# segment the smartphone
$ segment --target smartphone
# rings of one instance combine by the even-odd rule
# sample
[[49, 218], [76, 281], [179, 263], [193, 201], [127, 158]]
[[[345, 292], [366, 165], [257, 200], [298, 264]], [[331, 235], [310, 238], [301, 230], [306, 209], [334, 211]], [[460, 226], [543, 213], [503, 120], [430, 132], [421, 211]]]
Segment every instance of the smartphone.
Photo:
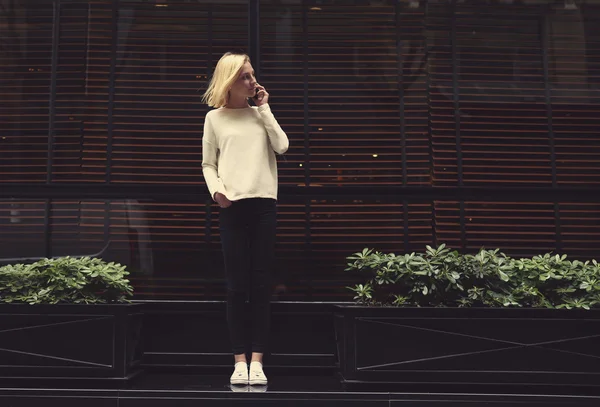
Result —
[[257, 100], [258, 96], [258, 90], [260, 89], [256, 88], [255, 89], [255, 94], [252, 98], [256, 100]]

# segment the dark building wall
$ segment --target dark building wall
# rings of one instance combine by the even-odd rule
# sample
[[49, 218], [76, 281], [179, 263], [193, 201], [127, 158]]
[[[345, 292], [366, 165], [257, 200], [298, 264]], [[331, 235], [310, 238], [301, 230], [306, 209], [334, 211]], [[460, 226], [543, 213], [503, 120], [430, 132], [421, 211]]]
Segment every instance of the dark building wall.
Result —
[[0, 155], [0, 257], [4, 263], [27, 257], [96, 254], [131, 266], [138, 299], [219, 299], [223, 292], [217, 206], [211, 204], [200, 172], [202, 125], [207, 108], [200, 103], [200, 94], [219, 56], [230, 49], [249, 52], [261, 81], [271, 93], [273, 111], [291, 139], [290, 151], [279, 163], [280, 185], [278, 266], [279, 298], [298, 300], [347, 300], [351, 277], [344, 273], [345, 256], [368, 247], [399, 253], [444, 243], [466, 252], [485, 246], [519, 257], [555, 251], [583, 259], [597, 256], [599, 247], [600, 121], [600, 35], [600, 6], [585, 3], [573, 11], [543, 3], [510, 5], [492, 2], [484, 7], [464, 2], [325, 1], [321, 2], [250, 1], [178, 2], [107, 1], [5, 2], [0, 13], [2, 28], [2, 97]]

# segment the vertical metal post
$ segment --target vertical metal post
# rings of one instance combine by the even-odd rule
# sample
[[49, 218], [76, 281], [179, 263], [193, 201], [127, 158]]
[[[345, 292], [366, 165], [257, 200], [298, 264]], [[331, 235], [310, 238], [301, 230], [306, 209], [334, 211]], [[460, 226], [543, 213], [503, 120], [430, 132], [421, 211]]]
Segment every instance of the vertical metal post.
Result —
[[555, 245], [557, 253], [561, 252], [563, 249], [563, 245], [561, 229], [561, 225], [560, 206], [559, 202], [554, 202], [554, 206], [555, 228]]
[[44, 212], [44, 255], [48, 258], [52, 257], [52, 231], [51, 218], [52, 204], [51, 199], [45, 199]]
[[89, 82], [89, 74], [91, 54], [90, 45], [90, 39], [92, 35], [92, 3], [87, 3], [87, 21], [86, 30], [85, 45], [86, 57], [84, 65], [85, 79], [84, 88], [85, 86], [85, 98], [86, 103], [88, 102]]
[[[310, 146], [310, 122], [309, 99], [309, 75], [308, 60], [309, 50], [308, 33], [309, 29], [308, 18], [308, 9], [309, 5], [303, 0], [301, 4], [302, 10], [302, 29], [303, 51], [303, 97], [304, 119], [304, 170], [305, 188], [311, 187]], [[310, 197], [305, 197], [305, 252], [307, 261], [312, 265], [312, 250], [311, 227], [312, 210]], [[314, 291], [314, 287], [311, 281], [309, 289], [309, 297], [311, 297]]]
[[433, 200], [431, 202], [431, 232], [432, 240], [431, 242], [433, 247], [437, 247], [438, 245], [437, 228], [437, 215], [435, 203], [437, 201]]
[[207, 37], [208, 45], [207, 70], [207, 86], [212, 74], [212, 67], [214, 59], [213, 56], [213, 32], [214, 28], [213, 15], [213, 4], [208, 4], [208, 19], [207, 23], [208, 39]]
[[[426, 61], [425, 70], [426, 90], [428, 110], [428, 117], [427, 122], [429, 157], [429, 186], [435, 186], [435, 179], [434, 154], [432, 132], [432, 125], [431, 90], [431, 67], [429, 57], [429, 49], [428, 35], [425, 33], [424, 44], [424, 49]], [[435, 199], [431, 199], [431, 227], [432, 243], [433, 247], [437, 247], [438, 243], [437, 235], [437, 231]], [[423, 19], [424, 31], [426, 33], [428, 32], [429, 2], [426, 1]]]
[[205, 242], [204, 240], [205, 248], [204, 253], [210, 265], [210, 269], [214, 272], [215, 268], [214, 269], [215, 262], [212, 253], [211, 249], [212, 237], [212, 208], [213, 202], [212, 198], [208, 198], [205, 202], [205, 232]]
[[249, 55], [252, 61], [256, 76], [260, 78], [260, 70], [261, 66], [260, 55], [260, 30], [259, 17], [260, 19], [259, 10], [259, 0], [249, 0], [248, 5], [249, 10], [248, 14], [249, 18], [248, 25], [249, 49]]
[[397, 68], [397, 83], [399, 102], [400, 133], [402, 170], [402, 185], [407, 186], [407, 164], [406, 143], [405, 120], [405, 100], [403, 66], [404, 62], [403, 49], [403, 42], [401, 34], [401, 6], [400, 2], [395, 2], [396, 38]]
[[[547, 9], [542, 9], [543, 11], [539, 21], [539, 31], [542, 53], [543, 72], [545, 95], [545, 99], [547, 118], [548, 139], [552, 177], [552, 188], [558, 188], [557, 175], [557, 168], [555, 144], [555, 139], [553, 129], [553, 115], [551, 91], [551, 83], [549, 69], [549, 43], [550, 39], [549, 34], [547, 14]], [[557, 252], [561, 252], [563, 248], [561, 228], [560, 210], [560, 206], [559, 202], [555, 201], [553, 206], [555, 223], [555, 247]]]
[[459, 72], [459, 66], [457, 40], [456, 25], [457, 25], [456, 16], [456, 0], [453, 0], [451, 12], [451, 41], [452, 63], [453, 93], [455, 124], [455, 139], [457, 159], [458, 186], [463, 187], [463, 167], [462, 156], [461, 139], [460, 124], [461, 120], [460, 111], [460, 98], [459, 94], [460, 90], [458, 82]]
[[303, 89], [304, 125], [304, 166], [305, 186], [309, 188], [311, 183], [310, 168], [310, 123], [309, 100], [309, 79], [308, 56], [309, 52], [308, 33], [308, 6], [304, 1], [302, 4], [302, 28], [303, 50]]
[[110, 52], [109, 85], [107, 117], [107, 139], [105, 183], [110, 183], [112, 175], [112, 161], [113, 141], [114, 119], [113, 113], [114, 111], [114, 105], [115, 85], [116, 69], [117, 49], [119, 33], [118, 26], [118, 18], [119, 0], [113, 0], [112, 7], [112, 17], [111, 22], [112, 32], [112, 36]]
[[[397, 86], [399, 102], [399, 125], [401, 149], [401, 159], [402, 185], [407, 186], [407, 168], [406, 145], [405, 118], [405, 112], [404, 71], [403, 40], [401, 34], [401, 6], [400, 2], [395, 2], [396, 41], [397, 67]], [[409, 232], [409, 208], [408, 203], [405, 199], [402, 203], [403, 221], [403, 250], [406, 252], [410, 250]]]
[[[112, 4], [111, 29], [112, 35], [110, 53], [109, 84], [107, 115], [107, 143], [106, 156], [105, 183], [110, 184], [112, 175], [112, 161], [113, 139], [114, 119], [113, 115], [114, 109], [115, 82], [116, 74], [116, 69], [117, 49], [119, 33], [118, 24], [118, 20], [119, 0], [113, 0]], [[105, 206], [104, 213], [104, 239], [106, 243], [110, 238], [110, 210], [111, 202], [107, 200], [103, 202]]]
[[[111, 201], [107, 200], [104, 200], [104, 212], [103, 235], [104, 245], [110, 240], [110, 222], [111, 224], [110, 213]], [[128, 221], [129, 216], [128, 209], [124, 200], [122, 204], [125, 212], [126, 210], [125, 217]]]
[[[204, 252], [208, 263], [209, 263], [210, 270], [215, 270], [215, 266], [216, 262], [211, 247], [213, 237], [212, 232], [212, 210], [213, 200], [210, 196], [205, 202], [205, 248]], [[214, 18], [213, 11], [213, 5], [212, 3], [208, 5], [208, 20], [207, 24], [208, 28], [208, 52], [206, 76], [206, 89], [207, 87], [212, 75], [213, 64], [214, 58], [213, 54], [214, 50], [213, 45]]]
[[[424, 49], [426, 61], [425, 68], [426, 93], [427, 97], [428, 112], [427, 123], [429, 155], [429, 186], [435, 186], [435, 179], [434, 154], [432, 132], [432, 118], [431, 95], [431, 67], [429, 57], [429, 52], [430, 46], [428, 40], [428, 34], [425, 34], [424, 43]], [[425, 6], [424, 19], [424, 32], [428, 33], [428, 16], [429, 14], [428, 1]]]
[[466, 247], [467, 245], [466, 238], [466, 234], [465, 213], [465, 204], [464, 200], [461, 199], [459, 208], [460, 218], [460, 246], [463, 251]]
[[[455, 140], [457, 160], [458, 188], [463, 187], [464, 183], [463, 176], [463, 167], [461, 141], [460, 122], [461, 122], [459, 86], [459, 66], [457, 40], [457, 9], [457, 1], [453, 0], [451, 11], [451, 33], [450, 37], [451, 41], [452, 63], [453, 91], [454, 110], [455, 122]], [[463, 251], [466, 247], [466, 236], [465, 213], [465, 203], [462, 199], [460, 202], [460, 244]]]
[[555, 144], [553, 128], [553, 117], [551, 93], [551, 87], [549, 71], [549, 58], [548, 54], [549, 42], [549, 37], [546, 14], [544, 14], [540, 19], [539, 23], [540, 37], [542, 48], [543, 73], [545, 89], [545, 98], [547, 118], [548, 137], [552, 176], [552, 186], [557, 187], [557, 171], [555, 149]]
[[49, 111], [48, 130], [47, 153], [47, 161], [46, 184], [50, 184], [52, 181], [53, 160], [54, 156], [53, 152], [55, 137], [55, 124], [56, 106], [55, 106], [57, 87], [57, 69], [60, 33], [60, 24], [61, 4], [61, 0], [55, 0], [53, 3], [53, 21], [52, 40], [51, 63], [50, 88], [49, 93]]
[[[55, 137], [55, 124], [56, 106], [55, 106], [57, 87], [57, 69], [60, 33], [60, 24], [61, 4], [60, 0], [53, 1], [53, 20], [52, 41], [51, 64], [50, 86], [49, 97], [49, 110], [47, 152], [47, 161], [46, 184], [50, 184], [52, 181], [53, 160], [54, 156], [53, 152]], [[45, 199], [44, 203], [44, 253], [45, 257], [52, 257], [51, 227], [51, 216], [52, 204], [50, 199]]]
[[403, 203], [403, 214], [404, 242], [404, 252], [409, 252], [410, 250], [410, 241], [409, 236], [410, 238], [409, 219], [409, 206], [408, 201], [404, 200]]

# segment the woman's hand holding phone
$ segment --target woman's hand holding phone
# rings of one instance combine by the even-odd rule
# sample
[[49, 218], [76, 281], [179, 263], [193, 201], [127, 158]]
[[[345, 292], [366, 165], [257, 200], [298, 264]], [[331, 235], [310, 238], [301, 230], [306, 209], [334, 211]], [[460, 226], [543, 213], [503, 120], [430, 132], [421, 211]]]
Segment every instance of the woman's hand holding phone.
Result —
[[253, 98], [257, 106], [261, 106], [268, 103], [269, 95], [269, 94], [264, 87], [258, 84], [256, 84], [256, 93], [254, 97]]

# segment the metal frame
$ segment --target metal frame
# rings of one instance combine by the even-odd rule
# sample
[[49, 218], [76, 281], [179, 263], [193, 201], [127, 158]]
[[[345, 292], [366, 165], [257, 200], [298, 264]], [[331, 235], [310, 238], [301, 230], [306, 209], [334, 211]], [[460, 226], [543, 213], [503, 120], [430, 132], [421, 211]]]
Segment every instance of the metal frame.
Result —
[[[596, 188], [562, 187], [558, 188], [546, 187], [533, 188], [529, 187], [450, 187], [412, 186], [406, 187], [394, 186], [301, 187], [282, 185], [278, 188], [282, 197], [294, 199], [301, 198], [327, 199], [346, 198], [366, 199], [364, 198], [414, 202], [421, 202], [429, 200], [495, 200], [501, 202], [525, 202], [529, 201], [597, 203], [600, 201], [600, 189]], [[204, 203], [210, 197], [203, 187], [200, 191], [196, 186], [183, 186], [155, 185], [125, 184], [57, 184], [53, 185], [37, 184], [15, 184], [4, 184], [0, 190], [0, 199], [73, 199], [77, 198], [101, 200], [108, 199], [139, 199], [158, 200], [167, 199], [175, 201]]]
[[[435, 179], [434, 168], [434, 154], [433, 141], [431, 133], [432, 118], [431, 99], [431, 76], [429, 73], [426, 77], [426, 84], [428, 108], [427, 120], [428, 132], [429, 169], [429, 180], [432, 185]], [[437, 233], [437, 217], [436, 213], [435, 202], [431, 201], [431, 224], [432, 242], [435, 248], [438, 244]], [[429, 56], [430, 50], [430, 46], [427, 35], [425, 37], [424, 49], [425, 53], [426, 61], [425, 69], [429, 72], [430, 66], [430, 61]], [[429, 14], [429, 1], [425, 5], [425, 12], [424, 10], [425, 17]], [[425, 18], [423, 23], [425, 30], [427, 27], [427, 22]]]
[[[308, 3], [302, 8], [303, 60], [303, 85], [304, 131], [304, 143], [303, 147], [304, 161], [303, 159], [305, 188], [309, 188], [311, 184], [310, 166], [310, 137], [311, 131], [310, 122], [309, 99], [309, 89], [308, 82], [309, 74], [308, 51], [309, 47], [308, 38]], [[312, 214], [310, 201], [306, 201], [305, 204], [304, 222], [305, 226], [304, 231], [304, 245], [305, 255], [312, 264], [312, 251], [311, 224]], [[311, 285], [310, 294], [313, 291]]]
[[53, 20], [52, 41], [51, 72], [49, 102], [49, 119], [47, 159], [47, 166], [46, 183], [49, 184], [52, 182], [52, 168], [54, 157], [55, 126], [56, 104], [57, 73], [59, 41], [60, 41], [60, 24], [61, 2], [60, 0], [55, 0], [53, 4]]
[[[548, 53], [549, 43], [547, 14], [545, 14], [540, 18], [539, 25], [539, 29], [540, 39], [542, 43], [542, 53], [543, 75], [545, 86], [545, 98], [547, 117], [549, 151], [550, 155], [552, 176], [552, 188], [558, 188], [557, 175], [557, 169], [555, 145], [555, 140], [553, 128], [553, 119], [552, 106], [551, 89], [549, 71], [549, 60]], [[558, 202], [554, 201], [555, 237], [555, 246], [557, 251], [561, 251], [563, 247], [561, 232], [561, 225], [560, 206]]]
[[[452, 71], [453, 93], [455, 128], [455, 140], [456, 150], [457, 168], [458, 186], [462, 188], [464, 184], [463, 175], [463, 167], [461, 137], [460, 123], [461, 123], [460, 99], [458, 82], [459, 72], [459, 68], [457, 52], [456, 13], [456, 8], [457, 0], [452, 0], [451, 31], [451, 43], [452, 61], [453, 67]], [[465, 205], [465, 201], [461, 199], [459, 208], [460, 238], [461, 249], [465, 249], [466, 245]]]
[[[397, 70], [398, 79], [397, 84], [399, 103], [399, 125], [401, 148], [401, 156], [402, 186], [406, 188], [408, 175], [407, 172], [407, 153], [406, 140], [405, 115], [404, 116], [405, 106], [404, 65], [403, 44], [400, 27], [402, 22], [401, 4], [396, 1], [395, 6], [396, 36]], [[405, 251], [409, 249], [410, 242], [409, 237], [410, 233], [408, 212], [409, 214], [409, 205], [406, 199], [402, 203], [403, 212], [402, 214], [403, 226], [403, 250]]]
[[307, 7], [303, 7], [302, 12], [302, 22], [303, 44], [303, 78], [304, 82], [303, 86], [304, 118], [304, 164], [305, 187], [309, 187], [311, 185], [310, 172], [310, 131], [311, 133], [310, 124], [309, 99], [309, 93], [308, 80], [309, 76], [308, 59], [308, 51], [309, 47], [308, 42], [308, 16]]
[[453, 0], [452, 5], [451, 28], [451, 43], [453, 71], [452, 75], [453, 87], [453, 96], [455, 120], [455, 137], [457, 160], [457, 167], [458, 185], [459, 187], [464, 185], [463, 178], [463, 173], [462, 150], [460, 124], [461, 124], [460, 97], [459, 93], [460, 89], [458, 85], [459, 69], [459, 63], [457, 53], [456, 13], [456, 0]]
[[400, 137], [401, 143], [402, 177], [402, 185], [407, 186], [407, 170], [406, 159], [407, 155], [406, 146], [405, 115], [404, 116], [405, 104], [404, 68], [403, 43], [400, 29], [402, 22], [401, 6], [400, 2], [395, 2], [396, 38], [397, 65], [398, 75], [398, 79], [397, 84], [399, 101]]
[[545, 85], [545, 98], [547, 117], [548, 138], [551, 163], [552, 177], [552, 186], [557, 187], [557, 172], [555, 148], [553, 125], [552, 104], [549, 71], [549, 63], [548, 50], [549, 46], [548, 29], [548, 24], [545, 14], [544, 18], [540, 20], [540, 25], [539, 29], [540, 39], [542, 43], [542, 52], [543, 74]]
[[[47, 162], [46, 185], [51, 185], [52, 181], [52, 172], [54, 157], [55, 127], [56, 103], [57, 72], [59, 43], [60, 37], [60, 24], [61, 4], [60, 0], [53, 1], [53, 19], [52, 42], [51, 69], [50, 89], [49, 100], [49, 124], [48, 135], [47, 158]], [[50, 199], [45, 199], [44, 222], [44, 245], [45, 255], [49, 258], [52, 254], [52, 248], [50, 236], [51, 234], [51, 223], [50, 216], [52, 205]]]

